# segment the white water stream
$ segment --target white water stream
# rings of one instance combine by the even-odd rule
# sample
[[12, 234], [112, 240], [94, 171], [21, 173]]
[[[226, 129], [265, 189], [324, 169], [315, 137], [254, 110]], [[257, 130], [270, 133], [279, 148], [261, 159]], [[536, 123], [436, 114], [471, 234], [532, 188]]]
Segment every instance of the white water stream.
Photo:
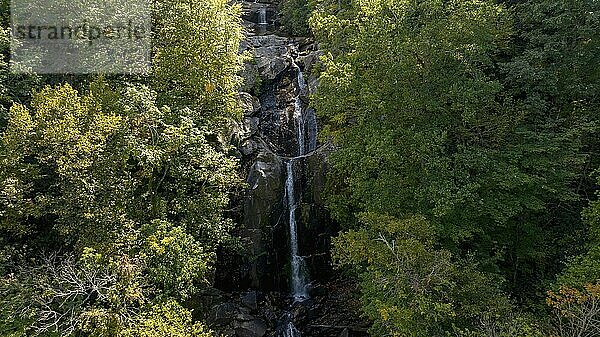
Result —
[[[301, 70], [292, 57], [291, 62], [292, 66], [296, 72], [296, 78], [297, 86], [294, 101], [294, 111], [293, 116], [298, 147], [297, 157], [289, 159], [286, 164], [286, 171], [285, 192], [289, 215], [290, 254], [291, 272], [291, 294], [296, 302], [300, 302], [308, 299], [307, 283], [308, 275], [304, 259], [299, 252], [298, 237], [296, 217], [297, 204], [295, 198], [294, 164], [296, 159], [301, 160], [309, 152], [315, 150], [316, 146], [316, 120], [314, 116], [314, 110], [309, 109], [310, 113], [308, 121], [308, 135], [305, 134], [305, 116], [306, 108], [301, 96], [307, 96], [307, 85]], [[281, 333], [282, 337], [300, 337], [301, 333], [294, 325], [292, 320], [288, 313], [288, 318]], [[306, 138], [308, 138], [308, 148], [306, 142]]]
[[267, 25], [267, 14], [266, 9], [267, 8], [263, 7], [259, 9], [258, 14], [258, 24], [261, 25]]
[[287, 163], [287, 175], [285, 184], [287, 201], [289, 216], [290, 249], [291, 255], [290, 259], [291, 263], [291, 292], [295, 300], [301, 301], [309, 297], [306, 288], [306, 271], [305, 262], [302, 256], [299, 256], [297, 231], [296, 214], [297, 205], [295, 201], [294, 192], [294, 159], [290, 159]]
[[[285, 183], [287, 203], [289, 215], [290, 252], [291, 270], [291, 291], [293, 296], [296, 301], [301, 301], [308, 298], [307, 285], [307, 273], [304, 258], [299, 254], [296, 215], [296, 211], [297, 205], [295, 200], [294, 179], [294, 162], [295, 158], [288, 159], [286, 170], [286, 183]], [[293, 116], [296, 129], [296, 137], [298, 145], [298, 156], [302, 156], [307, 153], [304, 123], [304, 114], [305, 108], [301, 97], [306, 94], [307, 85], [301, 70], [292, 57], [291, 64], [296, 73], [297, 90], [294, 100], [294, 112]], [[309, 134], [309, 145], [312, 145], [312, 138], [317, 136]]]

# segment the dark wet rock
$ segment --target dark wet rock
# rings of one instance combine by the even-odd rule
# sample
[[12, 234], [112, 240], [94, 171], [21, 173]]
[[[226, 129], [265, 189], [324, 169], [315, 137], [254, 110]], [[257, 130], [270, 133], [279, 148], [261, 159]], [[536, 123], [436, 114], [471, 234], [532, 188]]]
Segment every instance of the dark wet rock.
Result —
[[250, 291], [248, 292], [242, 296], [241, 300], [242, 304], [251, 309], [251, 310], [255, 310], [258, 308], [257, 303], [257, 292], [255, 291]]
[[254, 318], [250, 320], [237, 322], [235, 329], [236, 336], [241, 337], [260, 337], [264, 336], [267, 330], [267, 325], [263, 320]]
[[216, 305], [210, 310], [209, 317], [210, 321], [214, 324], [227, 324], [233, 321], [236, 314], [238, 308], [237, 304], [230, 302], [225, 302]]
[[245, 140], [240, 144], [239, 149], [239, 150], [243, 156], [248, 156], [256, 152], [259, 148], [258, 144], [256, 142], [249, 140]]
[[238, 322], [244, 322], [251, 321], [255, 319], [255, 316], [251, 315], [245, 306], [240, 306], [238, 309], [239, 311], [235, 318], [235, 321]]
[[274, 46], [272, 47], [263, 47], [255, 49], [254, 54], [256, 61], [256, 66], [262, 79], [270, 81], [275, 80], [284, 70], [288, 68], [290, 64], [290, 60], [287, 56], [287, 46]]
[[320, 57], [322, 56], [322, 52], [317, 50], [318, 51], [312, 51], [306, 52], [302, 54], [298, 57], [298, 61], [302, 68], [308, 70], [312, 69], [319, 61], [320, 63]]
[[264, 82], [268, 82], [273, 81], [285, 71], [290, 66], [289, 51], [289, 41], [287, 38], [274, 35], [266, 35], [262, 36], [250, 36], [241, 44], [240, 51], [249, 54], [250, 61], [245, 64], [245, 67], [241, 75], [245, 81], [241, 90], [249, 92], [256, 92], [260, 91], [260, 85]]
[[331, 279], [326, 283], [318, 283], [313, 286], [313, 290], [320, 289], [311, 293], [311, 298], [302, 302], [296, 302], [279, 292], [248, 291], [228, 294], [228, 301], [214, 306], [209, 315], [203, 319], [220, 335], [229, 336], [266, 336], [273, 337], [278, 336], [277, 331], [290, 321], [294, 323], [297, 329], [302, 332], [302, 336], [321, 337], [337, 337], [345, 331], [352, 337], [367, 337], [366, 331], [370, 323], [360, 315], [360, 303], [357, 297], [357, 288], [356, 284], [346, 279], [336, 277]]

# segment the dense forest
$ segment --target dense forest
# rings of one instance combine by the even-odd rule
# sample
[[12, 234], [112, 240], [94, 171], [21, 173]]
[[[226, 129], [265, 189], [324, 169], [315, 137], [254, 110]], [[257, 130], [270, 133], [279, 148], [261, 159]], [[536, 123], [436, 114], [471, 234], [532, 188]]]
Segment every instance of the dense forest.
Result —
[[[600, 29], [600, 0], [274, 0], [253, 2], [214, 0], [152, 0], [151, 72], [144, 74], [27, 74], [11, 72], [10, 1], [0, 1], [0, 336], [120, 336], [124, 337], [195, 336], [466, 336], [600, 336]], [[272, 324], [257, 316], [273, 292], [282, 298]], [[218, 313], [239, 294], [247, 307], [233, 319]], [[323, 312], [347, 311], [348, 323], [333, 322]], [[349, 289], [346, 298], [331, 294], [341, 288]], [[351, 322], [366, 322], [364, 329], [353, 327]]]

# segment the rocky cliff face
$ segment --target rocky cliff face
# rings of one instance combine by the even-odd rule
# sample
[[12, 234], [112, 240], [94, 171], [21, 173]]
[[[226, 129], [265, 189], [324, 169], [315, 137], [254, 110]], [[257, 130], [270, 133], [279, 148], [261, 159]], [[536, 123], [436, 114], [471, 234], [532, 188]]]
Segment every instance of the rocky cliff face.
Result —
[[[314, 111], [310, 108], [309, 97], [317, 88], [317, 81], [311, 72], [319, 57], [318, 47], [310, 38], [290, 37], [280, 33], [277, 16], [278, 0], [263, 0], [255, 2], [242, 1], [244, 25], [246, 29], [246, 38], [239, 51], [250, 56], [242, 75], [245, 81], [239, 98], [244, 111], [243, 121], [233, 127], [232, 138], [238, 149], [248, 187], [238, 204], [241, 211], [238, 220], [243, 226], [238, 234], [242, 239], [240, 253], [225, 252], [221, 255], [215, 283], [218, 289], [203, 297], [201, 305], [212, 307], [210, 317], [206, 317], [216, 329], [228, 336], [298, 336], [293, 332], [285, 332], [288, 322], [295, 322], [298, 330], [308, 336], [362, 335], [364, 327], [356, 322], [358, 307], [351, 305], [353, 286], [335, 281], [330, 261], [330, 238], [337, 232], [337, 225], [331, 221], [323, 204], [322, 195], [324, 187], [328, 147], [316, 142], [317, 122]], [[298, 303], [290, 296], [291, 278], [289, 200], [286, 195], [286, 167], [293, 157], [293, 183], [298, 250], [308, 270], [310, 300]]]
[[[242, 265], [234, 279], [229, 272], [227, 278], [232, 281], [227, 286], [233, 289], [240, 287], [283, 292], [289, 290], [289, 238], [285, 187], [286, 161], [299, 155], [300, 141], [308, 148], [313, 141], [311, 154], [297, 160], [294, 166], [299, 202], [297, 212], [299, 247], [302, 255], [306, 256], [311, 275], [317, 280], [327, 277], [330, 270], [328, 266], [329, 239], [335, 228], [322, 204], [321, 194], [324, 180], [326, 147], [320, 146], [313, 137], [316, 133], [316, 121], [314, 113], [309, 106], [309, 95], [314, 92], [317, 82], [311, 71], [318, 59], [319, 51], [315, 44], [308, 38], [296, 38], [279, 35], [276, 14], [277, 2], [242, 2], [247, 36], [240, 50], [250, 56], [242, 74], [245, 80], [240, 97], [244, 112], [243, 122], [235, 127], [234, 142], [238, 147], [248, 187], [243, 200], [242, 236], [246, 249], [242, 254], [250, 257], [245, 261], [236, 261]], [[258, 11], [266, 8], [266, 24], [260, 25]], [[299, 90], [298, 71], [303, 73], [306, 89]], [[301, 105], [302, 113], [301, 126], [294, 114], [299, 112], [297, 105]], [[306, 135], [299, 140], [298, 133]]]

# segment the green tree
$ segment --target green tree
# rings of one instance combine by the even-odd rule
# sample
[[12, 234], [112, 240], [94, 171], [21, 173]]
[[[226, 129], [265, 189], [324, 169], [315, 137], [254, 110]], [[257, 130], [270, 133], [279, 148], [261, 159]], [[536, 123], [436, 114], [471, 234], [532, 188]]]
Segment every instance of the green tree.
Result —
[[240, 112], [237, 103], [237, 89], [241, 83], [241, 78], [236, 73], [241, 69], [242, 59], [239, 54], [239, 43], [243, 37], [240, 16], [240, 5], [230, 5], [224, 0], [206, 0], [193, 2], [178, 0], [161, 0], [154, 3], [156, 16], [154, 26], [156, 36], [151, 84], [158, 94], [158, 105], [168, 105], [176, 109], [188, 108], [196, 123], [205, 123], [215, 130], [223, 129], [229, 118], [238, 116]]
[[[582, 228], [579, 213], [583, 206], [581, 197], [589, 187], [587, 165], [595, 159], [587, 155], [597, 149], [593, 134], [597, 118], [596, 71], [588, 71], [586, 65], [597, 58], [596, 2], [529, 1], [510, 9], [494, 1], [479, 0], [461, 1], [379, 1], [337, 2], [324, 0], [317, 2], [310, 22], [316, 37], [324, 51], [324, 70], [320, 75], [320, 86], [313, 101], [325, 125], [322, 136], [334, 142], [336, 150], [331, 157], [328, 204], [333, 215], [349, 230], [369, 230], [374, 224], [359, 221], [356, 215], [365, 212], [402, 219], [414, 215], [422, 217], [436, 229], [436, 245], [454, 256], [456, 261], [475, 261], [471, 267], [459, 264], [461, 269], [497, 274], [505, 288], [521, 302], [537, 301], [540, 306], [545, 282], [551, 280], [559, 269], [559, 261], [577, 249]], [[379, 287], [378, 299], [388, 299]], [[390, 270], [381, 277], [391, 277]], [[478, 291], [467, 296], [477, 297]]]
[[308, 0], [285, 0], [280, 4], [281, 21], [286, 31], [290, 34], [296, 36], [306, 36], [310, 35], [310, 28], [308, 24], [309, 18], [311, 11]]
[[[600, 25], [599, 3], [587, 1], [526, 1], [516, 6], [515, 10], [519, 23], [518, 35], [514, 41], [515, 53], [509, 61], [501, 64], [505, 91], [514, 98], [520, 109], [528, 112], [526, 121], [537, 135], [549, 137], [540, 132], [540, 124], [549, 136], [564, 134], [577, 146], [572, 146], [572, 155], [578, 154], [586, 160], [578, 167], [572, 167], [573, 178], [570, 188], [578, 195], [577, 199], [554, 202], [542, 216], [545, 224], [543, 228], [545, 240], [549, 243], [545, 261], [545, 278], [552, 279], [568, 257], [585, 253], [589, 242], [597, 242], [595, 235], [589, 235], [588, 226], [593, 223], [589, 210], [584, 215], [584, 222], [581, 221], [581, 211], [594, 196], [595, 184], [590, 171], [598, 165], [598, 151], [599, 101], [596, 94], [600, 81], [598, 69], [590, 65], [600, 61], [597, 51]], [[592, 249], [589, 256], [571, 264], [565, 274], [575, 275], [575, 266], [593, 265], [590, 257], [598, 254]], [[530, 278], [539, 278], [537, 269], [529, 269], [535, 273]], [[579, 270], [579, 277], [586, 278], [586, 272]], [[583, 283], [576, 285], [568, 281], [567, 286], [581, 287]], [[598, 275], [589, 269], [589, 276]], [[567, 281], [561, 277], [563, 283]]]
[[[68, 85], [45, 89], [35, 95], [32, 104], [33, 114], [25, 106], [15, 105], [10, 110], [8, 127], [1, 137], [2, 169], [1, 223], [11, 242], [44, 243], [50, 233], [55, 240], [49, 247], [73, 248], [77, 255], [92, 249], [102, 256], [111, 278], [119, 280], [118, 271], [129, 265], [134, 270], [140, 269], [141, 277], [147, 285], [145, 294], [139, 303], [167, 296], [179, 300], [187, 299], [197, 287], [209, 285], [216, 246], [228, 241], [231, 222], [222, 216], [222, 209], [228, 204], [228, 195], [239, 182], [236, 172], [237, 161], [219, 152], [207, 141], [205, 132], [195, 126], [194, 122], [186, 116], [174, 117], [168, 108], [155, 107], [155, 94], [143, 86], [133, 86], [117, 92], [101, 81], [93, 84], [88, 94], [82, 97]], [[61, 333], [82, 329], [86, 320], [105, 318], [104, 322], [91, 324], [94, 329], [106, 325], [119, 327], [123, 322], [107, 323], [120, 315], [120, 307], [114, 308], [113, 303], [78, 303], [81, 297], [72, 297], [76, 320], [58, 324]], [[115, 282], [116, 290], [144, 292]], [[50, 292], [59, 281], [51, 280], [45, 283]], [[34, 322], [44, 321], [44, 311], [40, 309]], [[44, 290], [42, 286], [34, 288], [34, 292]], [[176, 120], [177, 124], [167, 123], [167, 119]], [[104, 315], [105, 309], [114, 314]], [[73, 269], [81, 268], [75, 263]]]
[[237, 46], [242, 38], [238, 7], [222, 1], [187, 2], [166, 0], [154, 2], [155, 45], [152, 75], [145, 77], [124, 76], [94, 77], [49, 76], [43, 79], [48, 83], [59, 84], [38, 89], [31, 99], [18, 100], [8, 84], [0, 94], [7, 107], [0, 130], [0, 317], [0, 334], [17, 336], [32, 335], [57, 336], [87, 335], [92, 336], [212, 336], [202, 323], [192, 321], [190, 309], [181, 306], [201, 289], [211, 285], [217, 248], [234, 242], [230, 232], [234, 222], [223, 214], [232, 193], [241, 187], [237, 160], [228, 154], [231, 148], [224, 136], [228, 123], [239, 114], [236, 101], [241, 61]]
[[[581, 289], [586, 285], [600, 283], [600, 200], [593, 200], [583, 212], [583, 218], [584, 222], [587, 226], [587, 230], [589, 234], [589, 240], [585, 246], [585, 250], [582, 254], [572, 258], [563, 272], [558, 277], [554, 288], [564, 287], [574, 289]], [[600, 192], [596, 192], [596, 196], [600, 196]], [[597, 183], [600, 184], [600, 178]]]
[[434, 227], [421, 216], [411, 216], [401, 219], [373, 214], [361, 214], [359, 218], [363, 228], [346, 232], [342, 234], [334, 240], [336, 263], [353, 266], [359, 274], [362, 291], [361, 299], [366, 313], [374, 323], [369, 332], [374, 336], [441, 336], [447, 333], [459, 333], [477, 329], [483, 332], [487, 322], [495, 322], [509, 316], [512, 305], [501, 292], [501, 280], [491, 274], [478, 271], [472, 261], [456, 259], [449, 251], [435, 248], [437, 239]]

